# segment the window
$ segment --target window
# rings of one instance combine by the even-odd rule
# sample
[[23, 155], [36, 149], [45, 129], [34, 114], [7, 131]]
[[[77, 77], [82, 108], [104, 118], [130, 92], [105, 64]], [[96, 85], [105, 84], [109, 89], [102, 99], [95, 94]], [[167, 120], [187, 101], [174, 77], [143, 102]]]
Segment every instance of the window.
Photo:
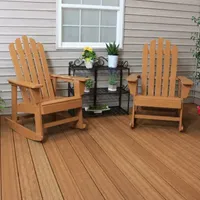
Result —
[[124, 0], [57, 0], [57, 48], [82, 48], [86, 46], [90, 46], [94, 48], [105, 48], [105, 43], [110, 42], [116, 41], [122, 49], [123, 35], [124, 13]]

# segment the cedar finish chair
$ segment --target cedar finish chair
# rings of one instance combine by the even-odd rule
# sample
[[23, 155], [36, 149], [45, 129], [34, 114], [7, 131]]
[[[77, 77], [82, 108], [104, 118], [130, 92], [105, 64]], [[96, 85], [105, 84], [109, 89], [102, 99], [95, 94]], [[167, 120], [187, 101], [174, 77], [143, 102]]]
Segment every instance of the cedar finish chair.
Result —
[[[30, 38], [29, 41], [26, 36], [22, 36], [22, 43], [19, 37], [15, 40], [15, 44], [11, 43], [9, 46], [10, 53], [15, 70], [16, 74], [16, 80], [8, 80], [12, 87], [12, 119], [7, 118], [9, 126], [15, 131], [28, 138], [32, 140], [38, 141], [42, 141], [44, 137], [44, 129], [58, 125], [71, 122], [75, 122], [75, 127], [83, 130], [87, 126], [83, 123], [82, 110], [82, 94], [84, 93], [84, 89], [86, 78], [79, 77], [63, 76], [50, 74], [48, 69], [48, 65], [45, 56], [43, 45], [40, 43], [36, 43], [34, 39]], [[58, 79], [67, 82], [71, 82], [74, 84], [75, 94], [73, 97], [56, 97], [56, 83]], [[76, 109], [76, 115], [65, 118], [61, 120], [50, 122], [43, 124], [42, 116], [45, 115], [59, 112], [68, 110], [71, 109]], [[34, 114], [35, 120], [35, 132], [27, 128], [21, 124], [17, 117], [17, 112], [20, 112]], [[17, 87], [19, 87], [21, 91], [23, 102], [17, 104]]]
[[[143, 50], [143, 54], [142, 75], [140, 76], [132, 74], [127, 79], [130, 91], [130, 92], [134, 97], [134, 101], [131, 122], [130, 124], [133, 129], [135, 124], [135, 119], [149, 119], [158, 120], [175, 121], [179, 122], [179, 131], [183, 131], [182, 117], [183, 115], [183, 99], [188, 97], [189, 92], [193, 84], [193, 82], [185, 77], [181, 76], [176, 76], [177, 71], [178, 51], [177, 46], [171, 46], [170, 41], [166, 40], [166, 45], [163, 44], [164, 40], [163, 38], [159, 38], [158, 42], [158, 46], [156, 49], [156, 40], [151, 41], [150, 48], [148, 48], [148, 44], [145, 44]], [[179, 111], [178, 117], [148, 115], [140, 114], [136, 112], [138, 107], [164, 108], [175, 109]], [[138, 81], [141, 77], [141, 81], [142, 93], [138, 95]], [[174, 95], [176, 94], [176, 82], [178, 82], [178, 95]]]

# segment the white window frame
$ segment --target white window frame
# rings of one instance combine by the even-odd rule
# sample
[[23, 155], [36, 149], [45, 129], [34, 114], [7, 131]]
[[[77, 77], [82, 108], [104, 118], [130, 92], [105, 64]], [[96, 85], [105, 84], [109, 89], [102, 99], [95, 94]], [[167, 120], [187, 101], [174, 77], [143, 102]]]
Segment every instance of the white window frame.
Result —
[[97, 43], [93, 43], [89, 42], [88, 43], [78, 42], [62, 42], [62, 25], [63, 27], [62, 20], [62, 9], [65, 8], [91, 9], [98, 10], [104, 10], [117, 11], [117, 16], [116, 35], [116, 43], [119, 44], [120, 49], [124, 48], [123, 47], [124, 26], [124, 14], [125, 4], [125, 0], [119, 0], [120, 4], [119, 6], [113, 6], [93, 5], [73, 4], [64, 4], [63, 5], [62, 0], [57, 0], [56, 11], [56, 45], [57, 49], [78, 49], [86, 47], [84, 46], [89, 46], [95, 48], [101, 49], [105, 48], [105, 43], [100, 43], [102, 42]]

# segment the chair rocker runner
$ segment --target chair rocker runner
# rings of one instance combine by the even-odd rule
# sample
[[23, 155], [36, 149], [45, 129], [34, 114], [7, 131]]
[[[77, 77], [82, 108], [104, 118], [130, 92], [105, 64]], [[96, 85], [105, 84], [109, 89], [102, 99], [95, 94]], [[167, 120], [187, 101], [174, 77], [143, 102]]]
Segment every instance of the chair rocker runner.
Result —
[[[8, 80], [12, 87], [12, 118], [7, 118], [9, 126], [15, 131], [28, 138], [32, 140], [38, 141], [42, 141], [44, 137], [44, 129], [65, 123], [74, 122], [76, 127], [76, 128], [83, 129], [87, 126], [83, 123], [82, 110], [82, 96], [84, 92], [85, 82], [88, 78], [78, 77], [55, 75], [49, 74], [48, 65], [45, 56], [43, 45], [40, 43], [36, 43], [34, 39], [23, 36], [21, 41], [19, 37], [15, 40], [15, 44], [11, 43], [9, 46], [10, 53], [15, 70], [16, 74], [16, 80]], [[72, 82], [74, 85], [75, 96], [71, 97], [56, 97], [56, 84], [57, 80], [61, 80], [67, 82]], [[59, 112], [70, 110], [71, 109], [76, 109], [76, 115], [65, 118], [61, 120], [50, 122], [43, 124], [42, 117], [43, 115], [52, 114]], [[33, 114], [35, 118], [35, 132], [27, 128], [21, 124], [17, 116], [17, 112], [21, 112], [26, 113]], [[17, 101], [17, 87], [19, 87], [21, 91], [23, 102], [19, 103]]]
[[[189, 92], [192, 86], [193, 86], [193, 82], [185, 77], [181, 76], [176, 77], [177, 70], [178, 54], [178, 50], [177, 46], [171, 46], [170, 41], [166, 40], [165, 48], [163, 43], [165, 39], [159, 38], [158, 42], [158, 46], [156, 49], [156, 40], [151, 41], [150, 47], [149, 49], [148, 44], [145, 44], [143, 50], [142, 72], [141, 76], [132, 74], [127, 79], [130, 91], [134, 98], [133, 108], [130, 127], [134, 128], [135, 123], [135, 119], [139, 118], [146, 119], [162, 120], [171, 121], [175, 121], [179, 122], [179, 131], [183, 131], [182, 117], [183, 115], [183, 99], [188, 97]], [[138, 107], [164, 108], [175, 109], [179, 111], [178, 117], [165, 116], [161, 116], [138, 114], [136, 111]], [[141, 77], [141, 85], [142, 93], [138, 95], [138, 81]], [[178, 93], [176, 96], [176, 83], [178, 83]]]

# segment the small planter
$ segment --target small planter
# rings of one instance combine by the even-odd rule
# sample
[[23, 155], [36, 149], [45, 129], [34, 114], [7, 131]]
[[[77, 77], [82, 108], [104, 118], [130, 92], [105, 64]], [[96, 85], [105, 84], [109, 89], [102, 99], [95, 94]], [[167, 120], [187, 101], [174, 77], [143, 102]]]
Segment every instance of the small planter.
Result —
[[119, 43], [117, 46], [115, 42], [111, 43], [106, 44], [106, 48], [108, 53], [108, 67], [111, 68], [117, 68], [118, 63], [119, 47]]
[[85, 87], [84, 91], [85, 93], [89, 93], [90, 92], [90, 88]]
[[108, 67], [111, 68], [117, 68], [118, 62], [118, 56], [116, 55], [108, 55]]
[[113, 85], [109, 84], [108, 87], [108, 91], [114, 92], [117, 91], [117, 84]]
[[90, 112], [92, 112], [96, 114], [102, 114], [102, 112], [107, 111], [111, 110], [110, 109], [107, 105], [98, 105], [96, 106], [92, 107], [94, 106], [85, 107], [85, 111]]
[[87, 61], [84, 60], [85, 65], [87, 69], [92, 69], [93, 67], [93, 60]]

